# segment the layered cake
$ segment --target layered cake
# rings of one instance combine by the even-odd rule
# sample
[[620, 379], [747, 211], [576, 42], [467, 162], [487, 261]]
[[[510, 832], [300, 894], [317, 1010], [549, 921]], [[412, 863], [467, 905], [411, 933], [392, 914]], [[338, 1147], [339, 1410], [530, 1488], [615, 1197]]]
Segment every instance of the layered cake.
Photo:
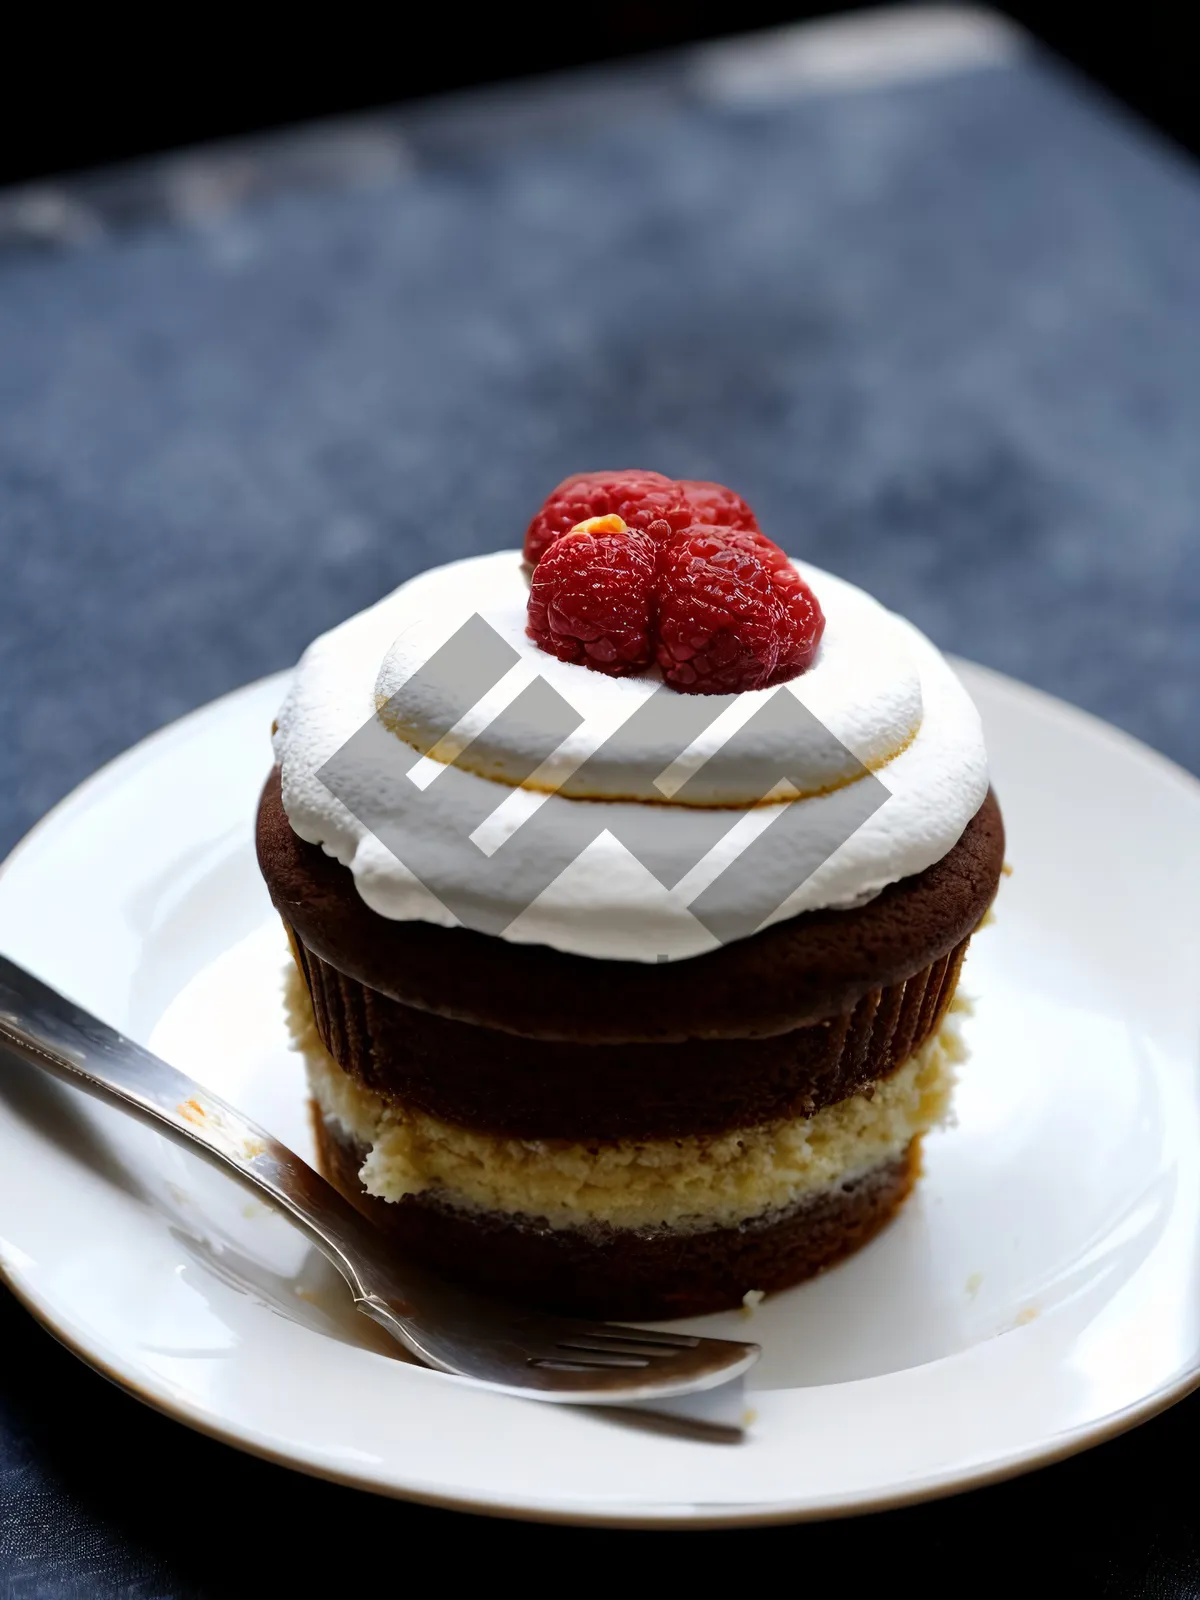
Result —
[[292, 946], [287, 1012], [306, 1066], [324, 1172], [407, 1255], [487, 1292], [548, 1309], [601, 1317], [656, 1318], [719, 1310], [799, 1282], [861, 1247], [897, 1212], [918, 1174], [922, 1136], [946, 1118], [961, 1048], [955, 992], [967, 943], [989, 909], [1001, 874], [1004, 838], [976, 711], [951, 668], [925, 636], [854, 586], [785, 555], [730, 489], [634, 472], [581, 474], [553, 490], [516, 549], [435, 567], [314, 642], [302, 659], [275, 727], [276, 762], [258, 809], [258, 859]]

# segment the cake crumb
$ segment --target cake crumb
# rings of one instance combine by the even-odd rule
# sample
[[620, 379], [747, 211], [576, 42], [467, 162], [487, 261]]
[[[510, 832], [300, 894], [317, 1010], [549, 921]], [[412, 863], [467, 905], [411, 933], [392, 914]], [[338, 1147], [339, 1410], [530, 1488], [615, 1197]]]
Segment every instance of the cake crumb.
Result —
[[1030, 1306], [1024, 1308], [1018, 1312], [1014, 1320], [1014, 1326], [1018, 1327], [1028, 1325], [1038, 1317], [1039, 1311], [1037, 1307]]
[[743, 1411], [742, 1418], [742, 1424], [743, 1428], [750, 1428], [758, 1419], [758, 1413], [756, 1409], [752, 1408], [747, 1408]]
[[180, 1118], [205, 1132], [213, 1143], [223, 1144], [226, 1152], [247, 1161], [255, 1159], [264, 1152], [266, 1147], [263, 1141], [253, 1136], [234, 1139], [220, 1111], [210, 1111], [194, 1096], [176, 1105], [175, 1111]]
[[969, 1275], [966, 1281], [965, 1287], [965, 1291], [968, 1297], [973, 1300], [978, 1293], [983, 1281], [983, 1273], [976, 1271]]
[[765, 1299], [765, 1292], [758, 1289], [751, 1289], [746, 1292], [742, 1301], [741, 1314], [745, 1317], [752, 1317], [756, 1309]]
[[1011, 877], [1013, 873], [1013, 867], [1007, 860], [1003, 864], [1001, 870], [1004, 877]]

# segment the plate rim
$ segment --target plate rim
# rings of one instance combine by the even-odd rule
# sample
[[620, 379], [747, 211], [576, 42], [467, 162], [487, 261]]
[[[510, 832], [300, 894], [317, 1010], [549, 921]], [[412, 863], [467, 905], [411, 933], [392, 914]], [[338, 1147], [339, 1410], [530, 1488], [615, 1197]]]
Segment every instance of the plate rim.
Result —
[[[227, 1426], [168, 1392], [166, 1386], [141, 1381], [100, 1341], [89, 1344], [47, 1307], [11, 1264], [0, 1258], [0, 1282], [41, 1329], [86, 1366], [144, 1405], [196, 1432], [269, 1463], [325, 1481], [424, 1506], [529, 1523], [635, 1530], [711, 1530], [837, 1520], [930, 1502], [1006, 1481], [1064, 1460], [1116, 1438], [1166, 1411], [1200, 1388], [1200, 1359], [1125, 1407], [1063, 1433], [1050, 1435], [973, 1471], [951, 1468], [892, 1490], [830, 1503], [756, 1502], [722, 1508], [642, 1510], [632, 1506], [592, 1509], [547, 1505], [512, 1499], [484, 1500], [386, 1480], [280, 1450]], [[1200, 778], [1131, 733], [1081, 707], [1005, 673], [961, 657], [950, 656], [951, 664], [967, 678], [987, 679], [1001, 693], [1075, 725], [1083, 725], [1092, 736], [1145, 763], [1200, 805]], [[0, 863], [0, 881], [65, 811], [87, 798], [184, 726], [217, 717], [229, 702], [287, 681], [290, 668], [242, 684], [160, 726], [110, 758], [59, 799], [24, 833]]]
[[711, 1531], [843, 1520], [925, 1504], [996, 1485], [1068, 1459], [1114, 1439], [1172, 1408], [1200, 1387], [1200, 1360], [1170, 1382], [1117, 1412], [1017, 1452], [968, 1475], [949, 1467], [944, 1473], [873, 1498], [799, 1507], [785, 1502], [760, 1502], [691, 1514], [614, 1508], [610, 1511], [546, 1507], [523, 1501], [478, 1500], [337, 1470], [324, 1464], [280, 1451], [217, 1424], [198, 1411], [142, 1385], [77, 1340], [40, 1309], [0, 1262], [0, 1282], [43, 1330], [85, 1366], [160, 1415], [242, 1453], [303, 1475], [380, 1496], [433, 1508], [527, 1523], [634, 1531]]

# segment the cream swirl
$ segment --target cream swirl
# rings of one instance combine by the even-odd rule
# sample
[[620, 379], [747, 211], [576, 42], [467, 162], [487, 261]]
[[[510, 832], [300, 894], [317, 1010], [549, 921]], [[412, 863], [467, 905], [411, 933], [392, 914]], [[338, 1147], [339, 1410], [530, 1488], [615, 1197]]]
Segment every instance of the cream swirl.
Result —
[[[818, 657], [807, 673], [777, 688], [718, 698], [677, 694], [652, 677], [617, 679], [548, 657], [524, 635], [527, 584], [516, 552], [502, 552], [431, 569], [317, 640], [305, 651], [279, 718], [274, 748], [282, 769], [284, 807], [294, 830], [347, 865], [366, 904], [385, 917], [453, 925], [458, 919], [406, 863], [440, 862], [450, 903], [484, 905], [482, 925], [509, 939], [600, 958], [682, 960], [753, 928], [697, 912], [718, 883], [749, 907], [764, 906], [763, 925], [812, 909], [858, 904], [889, 883], [923, 870], [951, 849], [987, 792], [987, 766], [978, 714], [948, 664], [924, 636], [851, 584], [797, 562], [828, 619]], [[420, 669], [473, 616], [482, 617], [503, 643], [499, 679], [463, 716]], [[340, 787], [337, 800], [317, 773], [372, 717], [423, 758], [388, 780], [375, 769], [361, 798]], [[544, 848], [548, 830], [590, 841], [530, 900], [530, 855]], [[654, 866], [651, 856], [676, 857], [689, 828], [701, 839], [715, 812], [720, 807], [719, 837], [677, 877]], [[520, 716], [533, 683], [571, 714], [548, 755], [545, 718]], [[449, 762], [455, 783], [425, 793]], [[750, 848], [770, 828], [771, 850]], [[801, 827], [773, 828], [784, 812]]]

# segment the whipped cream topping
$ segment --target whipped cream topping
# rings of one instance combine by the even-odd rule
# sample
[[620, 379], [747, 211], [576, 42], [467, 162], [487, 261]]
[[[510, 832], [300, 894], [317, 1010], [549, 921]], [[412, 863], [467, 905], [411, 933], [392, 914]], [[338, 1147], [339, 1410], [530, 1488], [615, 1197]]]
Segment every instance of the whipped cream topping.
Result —
[[[864, 593], [844, 584], [812, 668], [780, 687], [812, 713], [806, 727], [786, 718], [759, 718], [751, 749], [733, 736], [779, 693], [775, 688], [722, 696], [689, 695], [663, 686], [660, 673], [618, 678], [549, 655], [526, 636], [527, 583], [504, 553], [434, 569], [407, 586], [410, 601], [425, 612], [401, 631], [385, 654], [376, 683], [376, 703], [395, 733], [416, 749], [498, 782], [514, 784], [514, 774], [529, 772], [522, 786], [574, 798], [632, 800], [700, 806], [754, 806], [762, 802], [761, 772], [772, 767], [786, 773], [799, 793], [815, 793], [854, 780], [863, 764], [876, 769], [899, 753], [921, 726], [922, 694], [919, 667], [901, 633], [877, 623], [882, 609]], [[472, 614], [482, 614], [519, 658], [454, 741], [442, 740], [449, 713], [440, 683], [426, 681], [419, 670]], [[575, 709], [581, 720], [544, 761], [539, 759], [544, 730], [538, 717], [505, 720], [502, 740], [486, 731], [486, 721], [539, 677]], [[588, 760], [620, 731], [619, 748], [605, 761]]]
[[[617, 679], [547, 656], [524, 635], [528, 583], [518, 552], [500, 552], [430, 570], [312, 643], [296, 670], [274, 737], [285, 810], [295, 831], [349, 867], [363, 901], [384, 917], [452, 925], [461, 919], [509, 939], [599, 958], [657, 961], [687, 958], [804, 910], [860, 904], [889, 883], [923, 870], [952, 848], [987, 793], [987, 765], [978, 713], [950, 667], [928, 639], [859, 589], [804, 563], [794, 563], [826, 612], [826, 632], [809, 671], [775, 688], [722, 697], [679, 694], [652, 676]], [[491, 667], [464, 709], [428, 666], [436, 651], [482, 617]], [[366, 723], [405, 756], [399, 768], [370, 762], [330, 789], [319, 772]], [[559, 864], [546, 841], [578, 842]]]

